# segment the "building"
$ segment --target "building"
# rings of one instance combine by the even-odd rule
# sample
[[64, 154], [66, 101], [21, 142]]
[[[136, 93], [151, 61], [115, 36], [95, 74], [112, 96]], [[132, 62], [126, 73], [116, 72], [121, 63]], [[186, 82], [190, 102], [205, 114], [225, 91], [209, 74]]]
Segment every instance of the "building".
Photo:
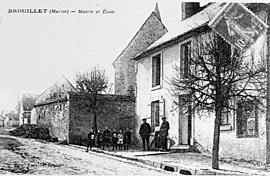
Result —
[[[209, 111], [201, 113], [190, 113], [184, 114], [180, 112], [187, 110], [190, 107], [178, 106], [173, 101], [181, 101], [181, 96], [176, 98], [172, 96], [170, 92], [171, 88], [166, 79], [172, 77], [175, 73], [173, 67], [174, 64], [184, 64], [188, 56], [185, 54], [192, 45], [192, 38], [196, 35], [200, 35], [203, 33], [212, 31], [208, 24], [218, 13], [225, 5], [225, 3], [210, 3], [202, 7], [198, 3], [190, 2], [182, 3], [182, 21], [162, 37], [151, 45], [143, 52], [134, 58], [137, 70], [136, 75], [137, 92], [136, 99], [136, 112], [139, 123], [142, 118], [147, 118], [152, 127], [153, 133], [159, 130], [161, 122], [161, 118], [165, 115], [171, 125], [169, 136], [173, 144], [172, 148], [188, 148], [198, 146], [206, 151], [212, 152], [214, 121], [214, 113]], [[266, 130], [265, 123], [266, 113], [266, 108], [262, 107], [259, 111], [257, 108], [253, 118], [253, 122], [239, 117], [245, 113], [243, 109], [241, 115], [234, 112], [228, 114], [226, 123], [223, 123], [221, 127], [220, 146], [220, 153], [221, 157], [227, 157], [250, 160], [265, 161], [266, 151]], [[267, 53], [266, 34], [258, 39], [250, 51], [253, 52], [256, 57], [260, 55], [259, 52]], [[259, 17], [269, 11], [265, 5], [261, 4], [244, 4]]]
[[115, 93], [118, 94], [125, 95], [134, 93], [136, 88], [135, 73], [135, 61], [130, 59], [142, 52], [158, 39], [164, 35], [167, 31], [166, 27], [163, 25], [157, 3], [154, 10], [146, 20], [140, 28], [133, 38], [126, 47], [116, 59], [113, 64], [115, 71]]
[[[67, 142], [81, 145], [86, 142], [86, 138], [90, 128], [94, 127], [93, 116], [89, 108], [89, 100], [83, 95], [77, 92], [73, 85], [64, 77], [63, 77], [41, 94], [38, 98], [35, 105], [35, 112], [36, 116], [34, 118], [38, 126], [39, 125], [48, 128], [51, 136], [58, 139], [60, 141], [67, 141]], [[134, 97], [119, 95], [98, 95], [98, 103], [105, 102], [105, 104], [97, 115], [98, 129], [104, 129], [106, 125], [111, 130], [129, 127], [132, 131], [132, 125], [135, 130], [135, 123], [134, 119], [135, 111], [135, 101]]]
[[0, 117], [0, 127], [4, 127], [4, 123], [5, 117], [4, 118], [1, 114]]
[[19, 119], [19, 125], [26, 124], [30, 124], [31, 122], [31, 111], [34, 107], [35, 102], [37, 97], [37, 95], [31, 94], [23, 94], [23, 95], [20, 102]]

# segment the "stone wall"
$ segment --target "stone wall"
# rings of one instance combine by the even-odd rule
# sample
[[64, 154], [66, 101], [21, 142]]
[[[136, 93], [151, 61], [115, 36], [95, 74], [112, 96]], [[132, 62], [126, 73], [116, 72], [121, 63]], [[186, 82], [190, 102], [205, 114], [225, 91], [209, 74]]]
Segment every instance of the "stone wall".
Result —
[[[111, 131], [116, 128], [117, 132], [120, 128], [129, 128], [133, 131], [136, 125], [135, 120], [135, 99], [128, 96], [112, 95], [108, 96], [102, 95], [99, 98], [99, 102], [105, 100], [104, 106], [101, 111], [97, 115], [98, 129], [104, 130], [106, 125]], [[84, 96], [77, 94], [69, 94], [69, 101], [70, 105], [69, 109], [70, 115], [69, 131], [70, 143], [77, 143], [80, 139], [84, 143], [90, 128], [94, 126], [93, 114], [89, 110], [89, 102]]]
[[[70, 93], [66, 98], [54, 99], [35, 105], [36, 113], [36, 121], [38, 125], [48, 128], [52, 137], [57, 137], [61, 141], [66, 140], [71, 143], [84, 144], [85, 141], [90, 128], [94, 127], [93, 114], [89, 110], [89, 101], [84, 96], [77, 93]], [[127, 96], [117, 95], [112, 95], [108, 96], [102, 95], [98, 99], [104, 101], [104, 106], [98, 114], [97, 113], [98, 129], [104, 130], [106, 125], [111, 131], [116, 128], [117, 132], [120, 128], [129, 128], [133, 133], [137, 126], [135, 118], [135, 98]]]
[[69, 104], [68, 100], [66, 98], [62, 99], [57, 99], [48, 101], [41, 104], [37, 104], [35, 107], [37, 116], [36, 121], [38, 126], [39, 125], [48, 128], [51, 136], [54, 137], [52, 138], [57, 137], [59, 141], [68, 140], [69, 132]]

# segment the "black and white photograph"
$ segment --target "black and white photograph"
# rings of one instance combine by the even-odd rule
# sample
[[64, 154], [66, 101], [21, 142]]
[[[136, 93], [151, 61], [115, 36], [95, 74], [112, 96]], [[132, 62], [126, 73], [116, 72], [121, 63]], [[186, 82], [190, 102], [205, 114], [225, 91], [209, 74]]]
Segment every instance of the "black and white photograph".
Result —
[[268, 1], [248, 1], [242, 2], [216, 1], [146, 0], [113, 0], [57, 0], [0, 0], [0, 175], [116, 175], [131, 176], [206, 175], [270, 175], [270, 7]]

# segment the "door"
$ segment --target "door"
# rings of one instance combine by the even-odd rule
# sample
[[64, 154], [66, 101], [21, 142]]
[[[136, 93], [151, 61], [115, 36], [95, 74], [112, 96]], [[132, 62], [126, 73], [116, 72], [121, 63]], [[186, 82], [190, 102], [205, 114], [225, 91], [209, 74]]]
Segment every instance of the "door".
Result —
[[190, 144], [191, 132], [191, 118], [192, 116], [191, 111], [191, 107], [190, 103], [187, 103], [186, 98], [189, 98], [185, 95], [181, 95], [179, 98], [179, 144], [182, 145], [188, 145]]

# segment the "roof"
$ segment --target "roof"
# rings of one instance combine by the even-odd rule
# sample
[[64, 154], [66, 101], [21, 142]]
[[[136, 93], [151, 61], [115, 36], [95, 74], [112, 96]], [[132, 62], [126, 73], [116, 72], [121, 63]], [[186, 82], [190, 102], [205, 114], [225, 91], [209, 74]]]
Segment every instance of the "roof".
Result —
[[5, 117], [0, 114], [0, 121], [6, 120], [5, 119]]
[[[129, 59], [135, 56], [139, 53], [140, 53], [146, 49], [150, 44], [148, 46], [144, 47], [140, 46], [140, 49], [134, 49], [134, 45], [133, 47], [132, 45], [135, 40], [135, 39], [139, 41], [143, 41], [143, 39], [138, 39], [140, 36], [141, 32], [144, 33], [148, 33], [146, 32], [150, 30], [146, 30], [143, 28], [147, 27], [147, 22], [153, 17], [157, 17], [161, 24], [164, 30], [164, 34], [165, 33], [167, 32], [167, 28], [164, 25], [161, 20], [160, 12], [159, 11], [158, 5], [157, 2], [154, 10], [150, 15], [145, 21], [138, 31], [137, 32], [132, 39], [124, 49], [118, 56], [113, 63], [114, 68], [115, 67], [115, 63], [120, 57], [124, 57]], [[154, 29], [155, 26], [149, 26]], [[144, 36], [143, 34], [142, 37]], [[133, 53], [136, 52], [135, 54]], [[141, 42], [140, 44], [142, 44]]]
[[48, 88], [40, 95], [38, 97], [36, 101], [36, 104], [42, 103], [48, 99], [58, 98], [61, 97], [65, 97], [68, 92], [76, 92], [76, 90], [75, 88], [65, 76], [63, 76], [59, 79], [52, 85]]
[[135, 60], [138, 60], [150, 54], [151, 54], [154, 49], [163, 45], [167, 47], [168, 47], [167, 43], [175, 39], [201, 27], [207, 25], [214, 16], [224, 7], [226, 3], [208, 3], [204, 8], [204, 9], [199, 12], [175, 25], [173, 29], [169, 30], [165, 35], [151, 45], [143, 52], [136, 56]]
[[32, 94], [23, 94], [22, 99], [22, 106], [24, 111], [31, 111], [33, 108], [35, 104], [36, 98], [37, 100], [38, 95]]

